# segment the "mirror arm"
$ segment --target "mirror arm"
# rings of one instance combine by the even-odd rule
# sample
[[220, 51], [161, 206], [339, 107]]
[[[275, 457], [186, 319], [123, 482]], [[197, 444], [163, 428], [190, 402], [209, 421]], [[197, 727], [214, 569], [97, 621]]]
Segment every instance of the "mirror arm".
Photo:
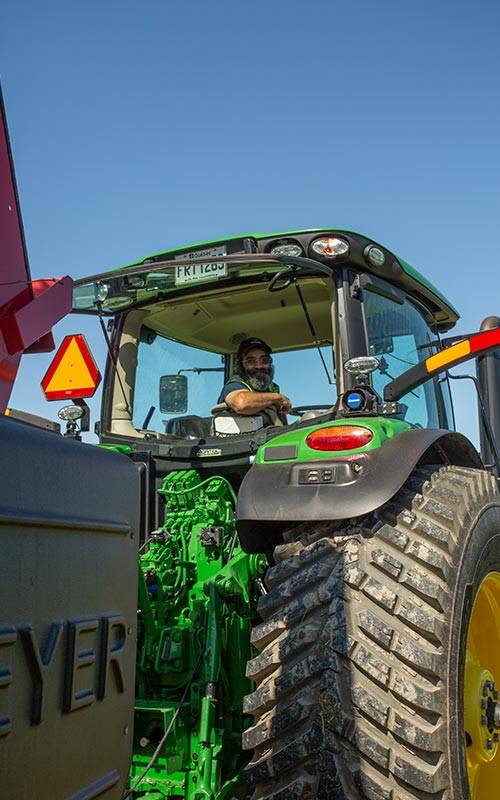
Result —
[[205, 372], [224, 372], [224, 367], [214, 368], [210, 368], [196, 367], [194, 368], [190, 368], [182, 369], [177, 372], [177, 375], [188, 372], [192, 372], [198, 374]]
[[141, 427], [142, 430], [147, 430], [148, 426], [155, 411], [155, 407], [156, 406], [152, 405], [149, 410], [145, 418]]
[[78, 406], [83, 409], [83, 413], [79, 420], [79, 433], [88, 432], [90, 428], [90, 408], [84, 399], [78, 398], [73, 399], [73, 404]]

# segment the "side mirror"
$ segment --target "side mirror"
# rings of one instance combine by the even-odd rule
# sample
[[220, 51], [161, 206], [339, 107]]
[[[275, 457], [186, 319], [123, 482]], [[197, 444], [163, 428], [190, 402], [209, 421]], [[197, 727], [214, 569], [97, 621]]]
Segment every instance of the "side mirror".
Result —
[[187, 411], [188, 403], [188, 387], [187, 376], [183, 375], [165, 375], [160, 377], [159, 390], [159, 396], [160, 412], [172, 414], [173, 413], [182, 414]]

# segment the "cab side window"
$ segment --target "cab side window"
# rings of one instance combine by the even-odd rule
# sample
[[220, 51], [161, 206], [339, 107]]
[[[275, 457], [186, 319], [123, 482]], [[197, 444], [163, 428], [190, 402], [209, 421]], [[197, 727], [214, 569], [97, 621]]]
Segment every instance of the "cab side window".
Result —
[[[138, 349], [135, 379], [133, 414], [133, 424], [135, 428], [142, 429], [150, 409], [155, 407], [148, 423], [148, 429], [163, 433], [169, 430], [168, 424], [171, 419], [182, 415], [205, 417], [211, 416], [210, 408], [215, 404], [224, 380], [224, 359], [222, 355], [174, 341], [143, 327]], [[174, 376], [185, 375], [187, 379], [187, 406], [184, 412], [161, 412], [159, 396], [161, 377], [168, 375]]]
[[[436, 351], [435, 345], [436, 336], [430, 329], [419, 308], [408, 300], [401, 304], [366, 289], [364, 295], [364, 308], [370, 354], [376, 356], [380, 363], [379, 369], [372, 374], [373, 386], [381, 396], [386, 384]], [[405, 408], [404, 419], [417, 426], [427, 428], [453, 428], [453, 417], [448, 382], [445, 376], [438, 376], [411, 391], [401, 398], [400, 402]]]

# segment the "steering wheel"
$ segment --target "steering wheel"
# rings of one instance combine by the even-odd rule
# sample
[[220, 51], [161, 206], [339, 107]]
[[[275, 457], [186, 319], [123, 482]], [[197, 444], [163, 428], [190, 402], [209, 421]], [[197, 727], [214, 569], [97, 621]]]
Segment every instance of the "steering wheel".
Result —
[[297, 416], [302, 416], [302, 414], [308, 411], [326, 410], [334, 405], [331, 401], [327, 403], [318, 405], [309, 405], [293, 407], [289, 413], [289, 414]]

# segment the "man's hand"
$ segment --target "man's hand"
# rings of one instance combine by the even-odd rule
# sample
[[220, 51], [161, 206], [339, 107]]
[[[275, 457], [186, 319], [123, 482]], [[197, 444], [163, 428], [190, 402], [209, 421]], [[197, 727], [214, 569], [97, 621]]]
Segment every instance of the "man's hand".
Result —
[[282, 399], [280, 404], [278, 409], [286, 414], [290, 413], [292, 408], [292, 404], [289, 398], [284, 395], [280, 394], [282, 395], [279, 395]]

